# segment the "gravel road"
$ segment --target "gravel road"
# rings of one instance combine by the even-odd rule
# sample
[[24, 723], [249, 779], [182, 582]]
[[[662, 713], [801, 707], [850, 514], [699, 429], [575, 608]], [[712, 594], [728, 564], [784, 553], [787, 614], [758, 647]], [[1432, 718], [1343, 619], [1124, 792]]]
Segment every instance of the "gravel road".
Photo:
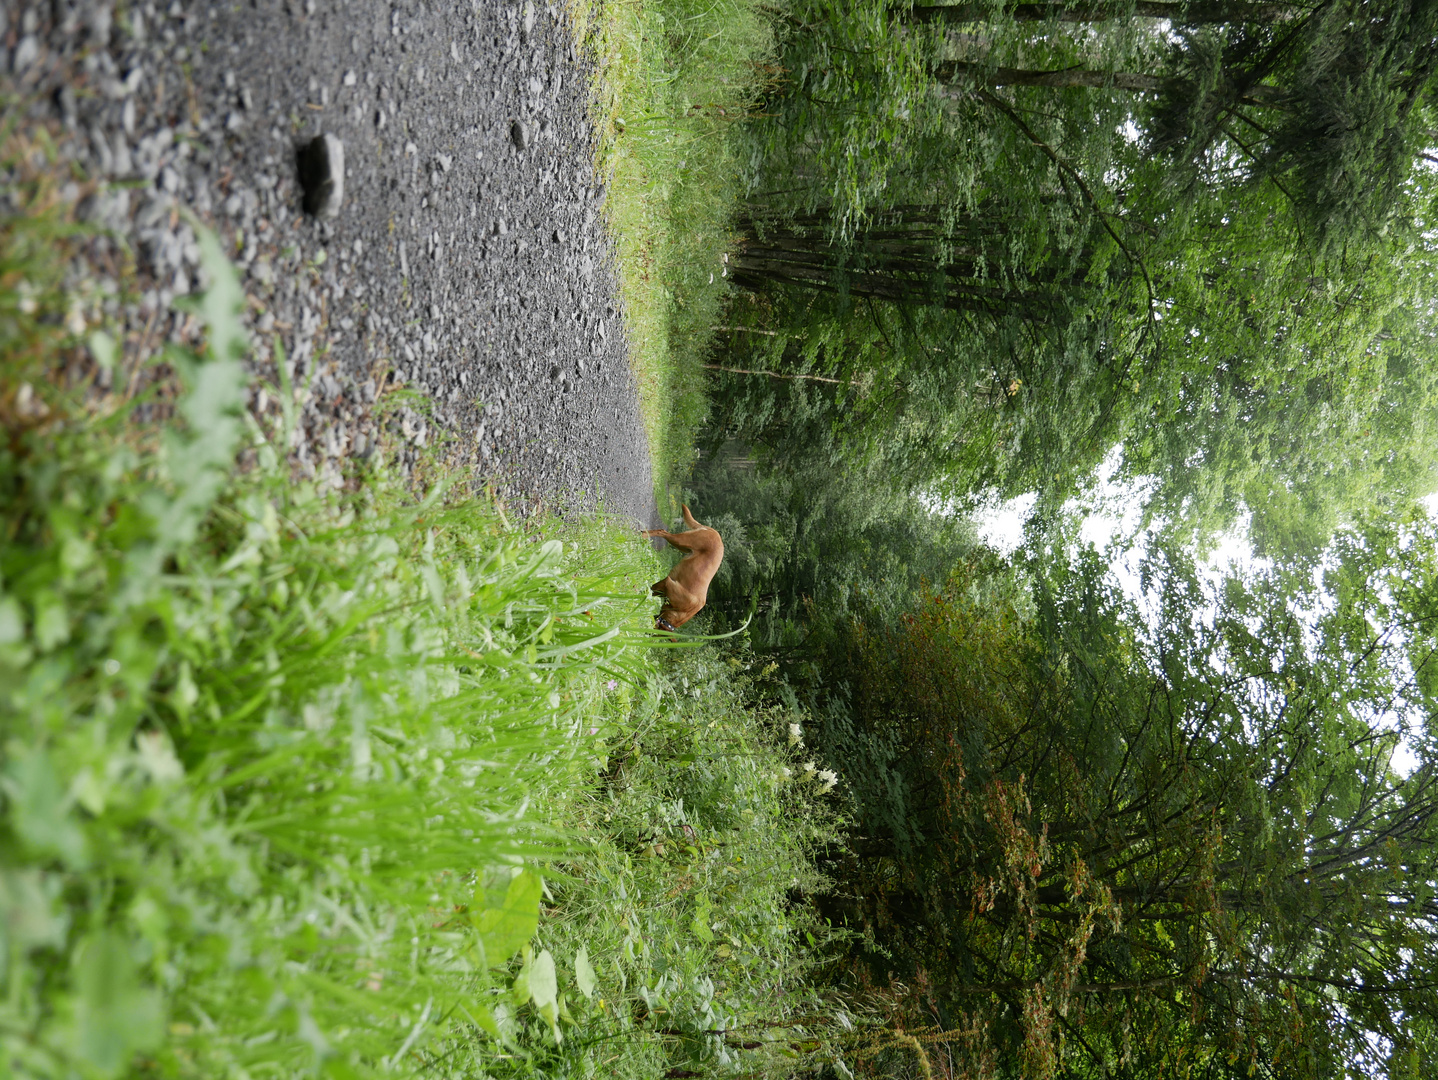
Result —
[[[39, 5], [0, 4], [0, 79], [8, 93], [31, 100], [27, 123], [52, 131], [60, 163], [74, 178], [60, 193], [114, 238], [92, 244], [83, 301], [125, 329], [125, 364], [102, 392], [131, 392], [145, 361], [162, 343], [194, 335], [194, 322], [169, 303], [196, 286], [197, 247], [182, 210], [192, 212], [227, 238], [244, 273], [260, 375], [281, 355], [307, 393], [292, 452], [295, 468], [324, 482], [342, 484], [345, 462], [387, 441], [407, 469], [438, 439], [441, 454], [523, 510], [603, 507], [657, 526], [649, 460], [630, 371], [586, 117], [587, 69], [557, 6], [507, 0], [261, 0], [114, 4], [112, 0], [51, 0]], [[298, 171], [299, 151], [322, 132], [339, 138], [344, 158], [343, 197], [333, 218], [307, 214]], [[251, 407], [273, 413], [279, 404], [257, 389]], [[135, 254], [134, 280], [122, 270], [126, 243]]]

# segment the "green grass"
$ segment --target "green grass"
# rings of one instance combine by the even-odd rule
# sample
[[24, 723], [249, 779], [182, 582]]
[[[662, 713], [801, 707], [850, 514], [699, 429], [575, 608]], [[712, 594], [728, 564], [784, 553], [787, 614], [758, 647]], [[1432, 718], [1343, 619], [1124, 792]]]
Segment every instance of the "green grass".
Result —
[[[577, 841], [576, 856], [556, 862], [550, 884], [555, 902], [535, 942], [556, 957], [567, 1022], [559, 1042], [533, 1006], [507, 1014], [511, 1042], [544, 1075], [653, 1078], [675, 1069], [709, 1075], [791, 1075], [831, 1058], [841, 1010], [811, 987], [829, 933], [794, 896], [818, 889], [813, 851], [836, 837], [835, 799], [804, 767], [801, 747], [788, 745], [788, 725], [795, 718], [784, 710], [747, 708], [741, 703], [762, 673], [752, 672], [743, 657], [705, 650], [684, 652], [650, 678], [610, 739], [610, 758], [597, 783], [574, 789], [562, 805], [561, 822]], [[593, 974], [585, 986], [578, 979], [581, 952]]]
[[754, 110], [764, 81], [774, 76], [775, 48], [771, 24], [759, 0], [570, 0], [577, 32], [592, 48], [600, 64], [592, 112], [598, 129], [598, 172], [607, 179], [609, 223], [618, 248], [627, 328], [655, 470], [655, 485], [662, 511], [678, 513], [672, 494], [693, 462], [695, 435], [707, 412], [703, 364], [728, 292], [724, 256], [733, 244], [732, 226], [740, 192], [735, 127]]
[[[437, 490], [419, 501], [381, 468], [351, 495], [327, 498], [292, 480], [271, 447], [286, 440], [249, 420], [235, 315], [239, 287], [215, 240], [206, 236], [208, 355], [172, 350], [163, 357], [182, 385], [173, 422], [146, 430], [123, 415], [93, 416], [47, 367], [77, 345], [51, 317], [61, 306], [56, 222], [42, 217], [7, 221], [1, 275], [23, 274], [35, 303], [0, 302], [7, 436], [0, 454], [0, 676], [4, 753], [3, 899], [7, 957], [0, 1043], [7, 1064], [30, 1076], [117, 1075], [136, 1061], [165, 1073], [217, 1076], [259, 1070], [375, 1073], [460, 1017], [484, 1023], [483, 986], [535, 929], [540, 878], [519, 865], [565, 849], [556, 831], [531, 808], [538, 790], [572, 786], [604, 758], [590, 731], [611, 681], [643, 679], [653, 557], [632, 540], [591, 527], [584, 560], [574, 545], [515, 534], [485, 505], [448, 505]], [[248, 447], [258, 464], [235, 474], [235, 455]]]
[[743, 653], [676, 648], [650, 630], [657, 557], [630, 533], [601, 519], [515, 531], [496, 507], [409, 488], [378, 454], [342, 493], [295, 482], [281, 453], [294, 417], [295, 388], [267, 385], [284, 416], [268, 429], [248, 413], [239, 285], [215, 238], [202, 237], [207, 292], [192, 304], [209, 328], [204, 353], [173, 347], [155, 359], [148, 400], [89, 394], [95, 359], [114, 363], [113, 328], [76, 320], [71, 265], [84, 238], [42, 174], [8, 191], [17, 212], [0, 221], [0, 940], [0, 1076], [105, 1077], [610, 1075], [651, 1078], [673, 1069], [780, 1075], [833, 1057], [844, 1020], [808, 986], [825, 935], [789, 894], [815, 885], [812, 853], [837, 827], [831, 802], [786, 737], [794, 715], [748, 704], [766, 683]]

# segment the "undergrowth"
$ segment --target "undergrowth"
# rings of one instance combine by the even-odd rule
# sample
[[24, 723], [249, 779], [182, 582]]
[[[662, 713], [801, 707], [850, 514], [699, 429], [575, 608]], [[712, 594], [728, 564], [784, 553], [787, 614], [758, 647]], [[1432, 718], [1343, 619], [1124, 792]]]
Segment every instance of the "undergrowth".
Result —
[[837, 826], [824, 783], [789, 738], [796, 716], [747, 706], [745, 655], [679, 648], [650, 631], [655, 555], [612, 521], [546, 522], [519, 532], [490, 504], [459, 502], [441, 485], [416, 493], [375, 454], [342, 493], [295, 481], [285, 457], [296, 391], [284, 382], [264, 388], [286, 407], [271, 428], [248, 413], [240, 286], [217, 241], [197, 224], [208, 291], [187, 302], [209, 327], [203, 352], [172, 346], [157, 357], [149, 404], [89, 392], [95, 365], [116, 364], [120, 350], [106, 328], [72, 316], [79, 232], [43, 180], [7, 192], [12, 213], [0, 222], [0, 860], [0, 1074], [45, 1077], [439, 1076], [785, 1074], [831, 1058], [844, 1014], [808, 987], [825, 938], [798, 899], [817, 885], [811, 857]]
[[598, 783], [576, 789], [564, 805], [562, 822], [579, 843], [575, 855], [557, 862], [550, 884], [556, 902], [541, 925], [537, 941], [557, 957], [568, 1022], [558, 1037], [540, 1024], [513, 1030], [513, 1045], [526, 1049], [539, 1073], [556, 1076], [785, 1076], [803, 1074], [836, 1057], [837, 1043], [853, 1025], [841, 1004], [816, 991], [815, 973], [840, 943], [802, 900], [824, 885], [813, 867], [815, 850], [836, 840], [839, 816], [830, 785], [804, 757], [801, 722], [787, 710], [745, 707], [753, 679], [742, 654], [685, 650], [651, 678], [610, 743], [610, 756]]
[[[609, 681], [643, 681], [646, 607], [638, 582], [650, 576], [637, 545], [605, 537], [583, 562], [560, 539], [531, 544], [485, 506], [447, 505], [438, 489], [418, 501], [381, 468], [347, 497], [326, 497], [292, 479], [278, 453], [288, 433], [263, 431], [246, 411], [238, 283], [210, 235], [201, 242], [211, 286], [198, 305], [211, 331], [207, 356], [172, 348], [161, 358], [181, 384], [174, 423], [150, 430], [89, 413], [45, 371], [46, 360], [75, 347], [48, 302], [63, 300], [40, 257], [45, 219], [8, 221], [5, 254], [24, 261], [29, 302], [3, 312], [5, 444], [1, 451], [0, 716], [3, 726], [5, 991], [0, 1037], [8, 1063], [25, 1075], [115, 1075], [136, 1061], [167, 1072], [213, 1075], [325, 1065], [338, 1073], [393, 1070], [456, 1018], [487, 1024], [483, 988], [535, 929], [541, 878], [521, 865], [564, 849], [553, 828], [527, 808], [540, 788], [562, 789], [603, 757], [593, 735]], [[257, 467], [235, 474], [236, 453], [257, 450]]]
[[677, 513], [672, 494], [693, 463], [696, 432], [707, 414], [704, 363], [727, 293], [727, 261], [740, 191], [736, 126], [755, 111], [761, 91], [777, 74], [771, 13], [757, 0], [569, 0], [576, 30], [598, 61], [593, 113], [598, 130], [597, 169], [608, 180], [610, 225], [617, 247], [628, 334], [655, 471], [655, 487], [665, 519]]

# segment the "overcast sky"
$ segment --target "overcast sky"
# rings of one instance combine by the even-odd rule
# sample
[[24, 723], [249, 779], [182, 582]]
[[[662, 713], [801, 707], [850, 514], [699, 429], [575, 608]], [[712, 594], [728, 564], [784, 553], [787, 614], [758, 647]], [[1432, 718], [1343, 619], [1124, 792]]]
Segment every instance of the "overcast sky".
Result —
[[[1150, 610], [1140, 586], [1136, 555], [1131, 541], [1138, 526], [1138, 511], [1141, 501], [1136, 490], [1110, 482], [1117, 456], [1111, 456], [1101, 469], [1092, 503], [1081, 530], [1081, 538], [1101, 551], [1116, 538], [1121, 542], [1112, 552], [1111, 571], [1129, 598], [1145, 613]], [[1034, 503], [1034, 496], [1024, 496], [976, 513], [975, 518], [983, 542], [1010, 555], [1021, 543], [1025, 520]], [[1243, 529], [1225, 535], [1201, 568], [1210, 583], [1218, 583], [1232, 566], [1240, 571], [1255, 567], [1257, 562]], [[1393, 767], [1405, 776], [1416, 766], [1416, 758], [1406, 746], [1400, 745], [1394, 756]], [[1430, 513], [1438, 516], [1438, 493], [1425, 500]]]

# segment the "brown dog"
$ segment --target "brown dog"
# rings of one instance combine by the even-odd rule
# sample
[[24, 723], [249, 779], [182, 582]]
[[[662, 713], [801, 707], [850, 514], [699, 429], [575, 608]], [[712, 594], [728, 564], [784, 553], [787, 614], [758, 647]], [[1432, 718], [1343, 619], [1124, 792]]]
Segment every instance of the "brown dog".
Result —
[[651, 587], [651, 595], [665, 597], [665, 602], [655, 622], [655, 630], [674, 631], [694, 617], [705, 605], [709, 585], [722, 562], [724, 549], [722, 539], [715, 529], [697, 523], [686, 504], [681, 510], [688, 530], [676, 535], [663, 530], [642, 530], [642, 536], [661, 537], [674, 547], [687, 553], [668, 576]]

